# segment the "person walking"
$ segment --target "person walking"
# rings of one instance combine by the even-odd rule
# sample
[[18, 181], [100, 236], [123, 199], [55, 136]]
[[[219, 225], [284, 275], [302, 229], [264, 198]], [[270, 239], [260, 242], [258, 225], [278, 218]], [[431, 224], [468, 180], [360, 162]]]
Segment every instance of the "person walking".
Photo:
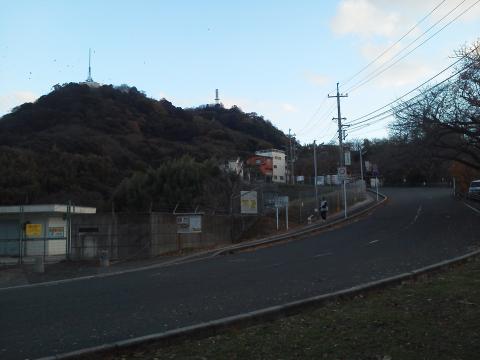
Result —
[[320, 214], [323, 221], [325, 222], [327, 217], [328, 208], [328, 204], [325, 198], [323, 197], [322, 197], [320, 205]]

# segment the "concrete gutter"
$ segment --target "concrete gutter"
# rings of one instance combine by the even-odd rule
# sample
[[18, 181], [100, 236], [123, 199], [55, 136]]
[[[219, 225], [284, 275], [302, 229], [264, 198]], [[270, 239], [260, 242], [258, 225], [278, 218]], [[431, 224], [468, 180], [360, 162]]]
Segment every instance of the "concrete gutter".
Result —
[[202, 338], [209, 337], [231, 328], [245, 327], [295, 314], [310, 308], [317, 307], [338, 299], [350, 298], [375, 290], [383, 289], [387, 287], [400, 284], [405, 281], [414, 280], [426, 274], [446, 268], [452, 265], [465, 262], [472, 257], [480, 255], [480, 249], [467, 254], [408, 272], [334, 292], [287, 303], [233, 316], [167, 331], [111, 343], [104, 344], [99, 346], [82, 349], [75, 351], [41, 358], [36, 360], [49, 360], [72, 359], [80, 357], [86, 357], [96, 354], [117, 351], [154, 342], [160, 343], [189, 338]]

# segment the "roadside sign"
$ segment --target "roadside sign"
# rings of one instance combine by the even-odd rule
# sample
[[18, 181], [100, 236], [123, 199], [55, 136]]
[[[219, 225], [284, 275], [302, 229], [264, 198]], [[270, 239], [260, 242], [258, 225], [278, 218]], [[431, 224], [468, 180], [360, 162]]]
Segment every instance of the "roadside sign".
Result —
[[337, 171], [338, 177], [339, 180], [341, 181], [345, 180], [346, 176], [347, 176], [347, 172], [346, 167], [338, 167]]
[[317, 176], [316, 183], [318, 185], [323, 185], [321, 186], [325, 185], [325, 176]]
[[202, 231], [202, 221], [201, 215], [182, 215], [176, 217], [177, 231], [177, 233], [201, 233]]
[[350, 151], [345, 151], [344, 153], [345, 161], [345, 165], [347, 166], [351, 166], [351, 155]]
[[240, 195], [241, 197], [241, 214], [256, 214], [258, 213], [257, 204], [257, 192], [255, 191], [241, 191]]
[[275, 200], [275, 206], [278, 207], [283, 207], [287, 206], [289, 201], [289, 197], [287, 196], [278, 196]]
[[26, 224], [25, 232], [27, 237], [41, 237], [42, 235], [42, 224]]

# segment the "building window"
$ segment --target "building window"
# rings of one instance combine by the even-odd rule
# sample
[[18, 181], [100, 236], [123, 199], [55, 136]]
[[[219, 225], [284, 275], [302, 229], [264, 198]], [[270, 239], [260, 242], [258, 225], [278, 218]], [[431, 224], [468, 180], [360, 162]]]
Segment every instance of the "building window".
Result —
[[276, 181], [277, 177], [276, 174], [275, 176], [274, 174], [273, 179], [275, 179]]
[[275, 168], [277, 168], [277, 165], [272, 166]]
[[282, 176], [280, 176], [280, 180], [283, 180], [285, 178]]

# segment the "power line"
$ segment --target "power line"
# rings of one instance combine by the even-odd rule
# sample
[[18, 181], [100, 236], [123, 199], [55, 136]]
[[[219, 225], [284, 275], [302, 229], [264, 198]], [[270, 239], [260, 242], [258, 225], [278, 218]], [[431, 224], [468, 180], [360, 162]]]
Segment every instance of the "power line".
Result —
[[415, 91], [419, 89], [428, 83], [448, 70], [464, 59], [463, 57], [462, 57], [442, 70], [438, 73], [431, 77], [427, 80], [413, 89], [409, 91], [408, 92], [387, 104], [371, 112], [359, 117], [352, 120], [347, 124], [351, 125], [356, 125], [358, 121], [376, 113], [377, 112], [391, 105], [392, 105]]
[[430, 40], [444, 29], [466, 13], [474, 6], [478, 4], [480, 0], [478, 0], [463, 11], [426, 39], [412, 49], [408, 52], [389, 65], [384, 68], [384, 66], [398, 57], [401, 53], [407, 49], [434, 27], [443, 20], [467, 0], [463, 0], [463, 1], [450, 11], [443, 17], [428, 29], [395, 55], [394, 57], [384, 64], [351, 87], [346, 91], [352, 92], [363, 86], [372, 80], [376, 78], [394, 66], [413, 52], [421, 46]]
[[[399, 97], [395, 100], [381, 107], [376, 110], [355, 119], [348, 123], [352, 128], [363, 123], [373, 120], [386, 114], [389, 114], [393, 112], [393, 109], [389, 109], [365, 119], [367, 117], [397, 102], [406, 96], [417, 90], [433, 79], [441, 74], [461, 61], [465, 59], [465, 57], [478, 50], [479, 46], [477, 45], [463, 56], [453, 63], [426, 81], [410, 91], [403, 95]], [[474, 63], [470, 63], [450, 76], [428, 89], [430, 91], [436, 88], [469, 68], [474, 65]], [[422, 95], [422, 92], [413, 97], [406, 102], [410, 102], [416, 98]]]
[[[333, 104], [328, 108], [320, 115], [318, 120], [307, 127], [304, 127], [302, 131], [299, 132], [299, 135], [302, 135], [307, 133], [311, 131], [310, 130], [316, 126], [318, 126], [327, 116], [333, 109], [335, 105]], [[326, 101], [329, 98], [325, 98]]]
[[438, 4], [426, 15], [413, 26], [402, 36], [394, 43], [391, 45], [380, 54], [361, 69], [351, 76], [346, 80], [342, 82], [344, 86], [359, 75], [376, 62], [398, 44], [413, 31], [433, 13], [447, 0], [443, 0]]
[[[317, 120], [314, 119], [316, 118], [319, 113], [322, 105], [329, 99], [327, 98], [326, 97], [320, 106], [316, 111], [315, 113], [309, 120], [300, 130], [298, 133], [301, 135], [308, 133], [313, 127], [317, 125], [323, 120], [324, 120], [327, 114], [332, 111], [333, 107], [333, 105], [332, 105], [326, 109], [319, 115]], [[311, 121], [316, 120], [313, 122]]]
[[[355, 129], [355, 126], [366, 123], [371, 120], [373, 120], [368, 124], [370, 125], [378, 122], [392, 115], [394, 111], [394, 109], [390, 109], [383, 112], [366, 119], [362, 120], [350, 125]], [[473, 65], [473, 63], [450, 76], [439, 83], [431, 87], [428, 91], [431, 91], [444, 83], [460, 73], [465, 70], [469, 67]], [[420, 93], [406, 101], [406, 103], [408, 103], [424, 94]], [[411, 104], [405, 106], [405, 108], [409, 106], [411, 106]], [[387, 115], [383, 117], [380, 117], [384, 115]]]

